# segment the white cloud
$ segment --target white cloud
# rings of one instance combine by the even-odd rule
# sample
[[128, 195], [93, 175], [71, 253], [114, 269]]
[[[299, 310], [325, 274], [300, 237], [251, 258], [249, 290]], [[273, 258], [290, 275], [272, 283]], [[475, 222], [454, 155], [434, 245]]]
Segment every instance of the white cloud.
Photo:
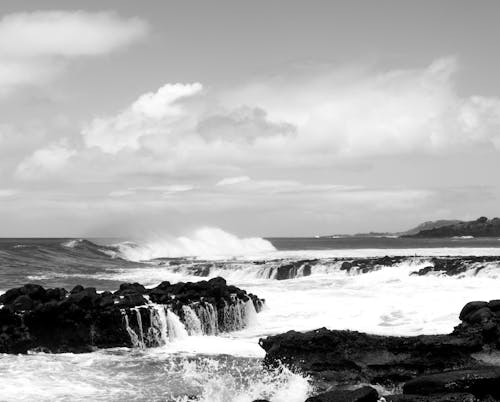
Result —
[[112, 12], [58, 11], [39, 11], [30, 13], [19, 13], [4, 15], [0, 21], [0, 91], [4, 94], [20, 85], [37, 85], [46, 83], [56, 75], [64, 68], [67, 59], [83, 56], [92, 56], [104, 54], [120, 49], [145, 36], [148, 31], [148, 25], [142, 20], [135, 18], [122, 18]]
[[61, 170], [65, 167], [71, 157], [75, 155], [76, 151], [73, 149], [68, 148], [64, 141], [62, 141], [37, 150], [30, 156], [23, 160], [18, 166], [16, 172], [17, 176], [23, 179], [31, 179], [41, 177], [47, 174], [63, 173]]
[[140, 149], [140, 141], [142, 137], [160, 133], [165, 136], [169, 135], [170, 127], [183, 118], [189, 117], [185, 108], [182, 104], [182, 100], [193, 96], [202, 92], [202, 85], [198, 83], [190, 84], [166, 84], [155, 93], [148, 93], [141, 96], [130, 106], [115, 116], [94, 119], [82, 132], [85, 143], [88, 147], [96, 147], [107, 153], [114, 154], [124, 149], [135, 150]]
[[[94, 119], [81, 131], [86, 145], [115, 156], [115, 169], [132, 173], [131, 169], [150, 174], [199, 174], [231, 178], [234, 173], [248, 172], [256, 168], [323, 168], [347, 161], [362, 161], [367, 158], [396, 155], [445, 154], [478, 148], [500, 147], [500, 98], [478, 96], [462, 97], [455, 90], [455, 72], [459, 66], [455, 58], [442, 58], [423, 68], [380, 72], [357, 69], [334, 69], [295, 76], [291, 73], [277, 78], [265, 79], [227, 91], [202, 91], [202, 84], [167, 84], [156, 92], [143, 95], [117, 115]], [[127, 152], [127, 157], [117, 157], [122, 150]]]

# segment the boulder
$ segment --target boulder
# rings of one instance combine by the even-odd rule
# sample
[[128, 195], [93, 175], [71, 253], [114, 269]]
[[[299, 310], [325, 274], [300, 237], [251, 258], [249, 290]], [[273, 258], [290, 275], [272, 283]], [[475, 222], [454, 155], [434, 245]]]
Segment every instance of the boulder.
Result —
[[355, 390], [338, 390], [330, 391], [308, 398], [306, 402], [378, 402], [378, 392], [374, 388], [367, 386], [363, 387]]

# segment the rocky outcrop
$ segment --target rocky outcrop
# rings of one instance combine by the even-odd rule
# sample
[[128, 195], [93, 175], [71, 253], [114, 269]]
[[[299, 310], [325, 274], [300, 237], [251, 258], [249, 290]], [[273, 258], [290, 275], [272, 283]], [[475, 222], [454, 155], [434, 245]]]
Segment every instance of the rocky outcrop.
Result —
[[493, 300], [489, 302], [478, 301], [468, 303], [460, 313], [461, 324], [457, 326], [451, 334], [439, 335], [426, 335], [409, 337], [379, 336], [352, 331], [330, 330], [323, 328], [303, 333], [293, 331], [259, 340], [261, 347], [266, 351], [265, 364], [271, 366], [282, 363], [310, 375], [319, 391], [359, 384], [377, 384], [393, 388], [402, 387], [404, 395], [387, 397], [392, 401], [458, 401], [487, 400], [484, 398], [500, 398], [500, 368], [485, 365], [477, 359], [477, 353], [500, 349], [500, 300]]
[[39, 285], [27, 285], [9, 290], [0, 296], [0, 353], [25, 353], [29, 350], [41, 350], [51, 352], [85, 352], [97, 348], [158, 346], [180, 333], [216, 333], [241, 329], [251, 320], [251, 316], [262, 309], [264, 301], [234, 286], [227, 285], [222, 277], [206, 281], [171, 284], [165, 281], [150, 290], [137, 283], [120, 285], [118, 291], [98, 293], [95, 288], [74, 287], [70, 292], [60, 288], [46, 289]]
[[430, 263], [429, 265], [414, 272], [411, 274], [421, 276], [434, 272], [449, 276], [457, 276], [466, 272], [470, 272], [474, 275], [476, 275], [484, 269], [491, 265], [500, 266], [500, 256], [461, 256], [459, 257], [434, 257], [430, 259]]
[[340, 390], [330, 391], [308, 398], [305, 402], [377, 402], [379, 398], [378, 393], [373, 387], [365, 386], [355, 390]]
[[403, 387], [403, 393], [406, 394], [426, 396], [440, 394], [452, 393], [473, 395], [478, 398], [484, 398], [489, 396], [496, 399], [500, 399], [500, 368], [486, 367], [472, 369], [447, 372], [424, 376], [406, 382]]
[[456, 368], [473, 366], [475, 362], [470, 354], [481, 351], [483, 345], [480, 338], [445, 335], [409, 337], [378, 336], [352, 331], [329, 330], [323, 328], [303, 333], [294, 331], [260, 340], [260, 345], [266, 352], [265, 363], [269, 365], [281, 362], [301, 370], [312, 376], [319, 384], [344, 385], [363, 383], [398, 384], [422, 374]]
[[400, 263], [407, 259], [407, 257], [399, 256], [385, 256], [383, 257], [364, 258], [349, 260], [340, 260], [344, 262], [342, 262], [339, 270], [350, 272], [356, 270], [357, 272], [364, 273], [370, 272], [379, 269], [383, 267], [392, 266]]

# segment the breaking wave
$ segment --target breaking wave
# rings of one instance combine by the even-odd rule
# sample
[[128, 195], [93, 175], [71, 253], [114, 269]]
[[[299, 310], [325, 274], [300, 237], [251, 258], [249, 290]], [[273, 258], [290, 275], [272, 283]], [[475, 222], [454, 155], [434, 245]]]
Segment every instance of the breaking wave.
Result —
[[123, 242], [116, 245], [120, 256], [131, 261], [143, 261], [161, 258], [190, 257], [213, 258], [230, 257], [259, 254], [275, 251], [275, 247], [268, 241], [264, 239], [256, 237], [250, 238], [241, 238], [217, 228], [202, 228], [195, 231], [189, 236], [172, 237], [153, 240], [146, 243]]

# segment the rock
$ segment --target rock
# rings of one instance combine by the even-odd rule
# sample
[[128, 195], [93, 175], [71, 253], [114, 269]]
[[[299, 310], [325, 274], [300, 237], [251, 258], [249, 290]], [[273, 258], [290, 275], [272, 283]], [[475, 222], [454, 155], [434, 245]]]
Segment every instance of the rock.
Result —
[[354, 384], [364, 382], [386, 384], [393, 384], [402, 382], [424, 373], [458, 367], [468, 367], [476, 361], [471, 357], [472, 353], [482, 351], [482, 337], [463, 337], [451, 335], [404, 337], [378, 336], [351, 331], [328, 330], [323, 328], [303, 333], [293, 331], [259, 340], [260, 346], [266, 351], [265, 364], [273, 366], [281, 362], [297, 368], [312, 376], [317, 380], [326, 381], [330, 384]]
[[483, 397], [490, 395], [496, 399], [500, 398], [500, 367], [490, 367], [485, 367], [463, 370], [452, 371], [418, 377], [405, 383], [403, 389], [403, 394], [429, 395], [441, 393], [470, 393], [477, 397]]
[[363, 387], [352, 391], [346, 390], [337, 390], [331, 391], [314, 396], [307, 399], [306, 402], [378, 402], [378, 395], [377, 391], [373, 388], [368, 386]]
[[488, 306], [492, 312], [495, 312], [500, 311], [500, 300], [492, 300], [488, 302]]
[[142, 284], [136, 283], [123, 283], [115, 293], [115, 295], [119, 295], [138, 294], [144, 294], [148, 291], [147, 290]]
[[[3, 306], [0, 307], [0, 353], [27, 353], [30, 349], [51, 352], [88, 352], [96, 348], [119, 347], [131, 347], [135, 341], [129, 332], [131, 328], [146, 339], [142, 342], [147, 346], [158, 346], [158, 328], [153, 328], [152, 318], [156, 309], [163, 309], [164, 314], [168, 310], [176, 314], [182, 319], [184, 315], [184, 307], [188, 306], [200, 314], [199, 320], [212, 320], [218, 316], [218, 321], [204, 325], [214, 333], [243, 329], [245, 322], [246, 302], [251, 300], [257, 311], [261, 310], [264, 301], [234, 286], [228, 285], [223, 278], [215, 278], [207, 281], [172, 284], [165, 282], [153, 289], [146, 289], [143, 285], [136, 283], [122, 284], [114, 294], [108, 291], [99, 293], [92, 287], [75, 286], [69, 293], [62, 288], [46, 289], [38, 285], [27, 285], [9, 290], [0, 297]], [[154, 303], [164, 304], [162, 308], [152, 304], [145, 298], [147, 294]], [[127, 319], [130, 325], [126, 326]]]
[[467, 320], [467, 317], [478, 310], [479, 310], [488, 306], [488, 303], [483, 301], [474, 301], [466, 304], [461, 311], [459, 317], [461, 321]]
[[123, 308], [124, 307], [133, 308], [131, 307], [139, 306], [147, 304], [147, 300], [140, 294], [127, 294], [119, 301], [118, 305]]
[[481, 401], [474, 396], [474, 395], [466, 393], [448, 393], [446, 394], [436, 394], [424, 396], [420, 395], [393, 395], [385, 396], [384, 399], [388, 402], [477, 402]]
[[490, 320], [492, 318], [493, 314], [489, 307], [483, 307], [467, 315], [465, 319], [468, 323], [472, 324], [476, 324], [486, 322]]
[[17, 297], [12, 304], [12, 307], [14, 311], [16, 311], [29, 310], [33, 308], [33, 300], [27, 295], [22, 295], [18, 297]]

